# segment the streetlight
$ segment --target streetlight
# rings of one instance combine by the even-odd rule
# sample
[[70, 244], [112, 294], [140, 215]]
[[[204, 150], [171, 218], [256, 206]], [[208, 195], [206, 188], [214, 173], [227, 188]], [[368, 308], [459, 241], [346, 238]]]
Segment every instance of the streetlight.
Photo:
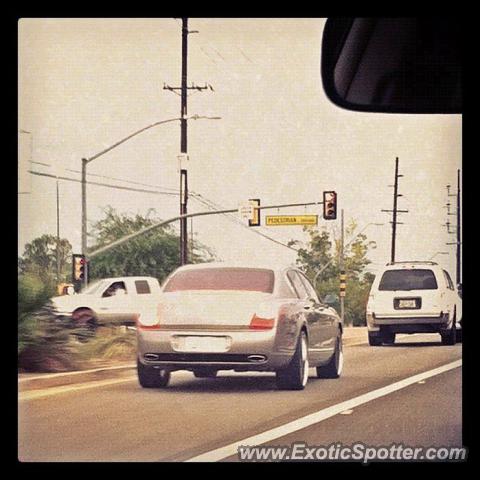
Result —
[[[88, 158], [82, 158], [82, 175], [81, 179], [82, 187], [82, 217], [81, 250], [82, 254], [86, 256], [87, 250], [87, 221], [86, 176], [86, 168], [89, 163], [104, 154], [108, 152], [137, 135], [147, 130], [159, 125], [171, 122], [178, 121], [204, 119], [210, 119], [214, 120], [221, 119], [221, 117], [213, 117], [195, 115], [186, 118], [184, 117], [174, 118], [155, 122], [143, 128], [138, 130], [98, 153]], [[86, 286], [88, 274], [84, 278], [84, 283]]]
[[[372, 225], [379, 226], [384, 226], [384, 224], [382, 223], [377, 223], [371, 222], [366, 225], [361, 231], [356, 234], [352, 236], [348, 243], [342, 248], [344, 248], [348, 247], [355, 239], [356, 238], [364, 232], [368, 227]], [[333, 258], [322, 267], [316, 274], [313, 281], [315, 287], [316, 289], [316, 283], [319, 276], [333, 261]], [[343, 253], [342, 251], [342, 255], [343, 257]]]
[[448, 255], [449, 253], [450, 252], [439, 251], [437, 252], [431, 257], [430, 257], [429, 261], [433, 260], [434, 257], [440, 254], [441, 255]]

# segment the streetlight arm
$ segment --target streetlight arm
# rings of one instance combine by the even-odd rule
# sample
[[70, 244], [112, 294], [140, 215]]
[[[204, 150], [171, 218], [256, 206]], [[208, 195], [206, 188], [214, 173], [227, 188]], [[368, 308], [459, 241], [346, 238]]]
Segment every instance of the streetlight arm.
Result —
[[[86, 159], [87, 164], [95, 159], [108, 152], [137, 135], [147, 130], [159, 125], [175, 121], [181, 121], [183, 118], [174, 118], [161, 121], [155, 122], [149, 125], [138, 130], [124, 138], [100, 152], [91, 157]], [[186, 120], [193, 119], [191, 120], [204, 119], [221, 119], [221, 117], [210, 117], [204, 116], [194, 115], [184, 119]]]

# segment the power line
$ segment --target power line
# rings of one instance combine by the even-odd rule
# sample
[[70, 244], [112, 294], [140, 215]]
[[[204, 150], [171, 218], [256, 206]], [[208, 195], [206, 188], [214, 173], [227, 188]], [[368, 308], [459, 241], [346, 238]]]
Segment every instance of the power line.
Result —
[[[87, 176], [89, 176], [101, 178], [118, 181], [126, 183], [154, 188], [160, 188], [166, 190], [170, 190], [178, 193], [178, 189], [175, 188], [158, 185], [147, 184], [145, 183], [128, 180], [122, 178], [109, 176], [91, 173], [87, 173]], [[53, 165], [41, 162], [31, 161], [31, 163], [49, 167], [53, 167]], [[69, 168], [64, 169], [69, 172], [81, 174], [80, 170], [71, 169]]]
[[[170, 192], [156, 191], [129, 187], [117, 185], [107, 184], [105, 183], [88, 181], [87, 184], [93, 185], [122, 190], [139, 192], [142, 193], [147, 193], [163, 195], [178, 196], [180, 193]], [[74, 182], [81, 183], [81, 180], [75, 179], [73, 178], [38, 172], [30, 170], [29, 169], [29, 173], [34, 175], [46, 177], [56, 179]]]
[[[231, 221], [238, 224], [242, 227], [275, 243], [295, 251], [299, 253], [299, 250], [267, 235], [244, 224], [233, 214], [225, 213], [224, 216]], [[212, 210], [220, 210], [224, 208], [220, 205], [207, 199], [199, 194], [192, 194], [192, 198], [193, 198], [204, 205], [208, 208]], [[203, 197], [201, 199], [197, 197]]]
[[[179, 196], [180, 192], [166, 192], [140, 189], [116, 185], [88, 181], [87, 184], [104, 187], [129, 191], [162, 195]], [[229, 220], [234, 222], [254, 233], [263, 237], [277, 244], [298, 252], [299, 250], [264, 234], [245, 225], [239, 220], [238, 220], [234, 214], [222, 214]], [[199, 194], [191, 191], [190, 194], [193, 199], [206, 206], [213, 211], [220, 210], [214, 205], [216, 204]], [[29, 173], [35, 175], [49, 178], [81, 183], [81, 180], [72, 178], [39, 172], [37, 172], [30, 170]], [[120, 181], [128, 182], [128, 180], [116, 179]], [[31, 162], [35, 164], [40, 162]], [[140, 183], [138, 182], [130, 182], [131, 183]], [[104, 177], [107, 178], [114, 178], [112, 177]]]

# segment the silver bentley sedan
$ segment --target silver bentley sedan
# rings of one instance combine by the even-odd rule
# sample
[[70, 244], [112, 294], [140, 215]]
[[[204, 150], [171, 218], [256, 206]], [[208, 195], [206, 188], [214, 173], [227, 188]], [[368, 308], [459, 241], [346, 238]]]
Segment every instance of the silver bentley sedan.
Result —
[[295, 268], [274, 269], [217, 263], [181, 266], [164, 281], [158, 305], [139, 314], [137, 321], [138, 354], [137, 359], [139, 384], [146, 388], [167, 387], [171, 372], [178, 370], [190, 370], [197, 377], [215, 377], [219, 370], [275, 372], [278, 389], [303, 390], [308, 381], [309, 368], [316, 367], [317, 377], [336, 378], [340, 376], [343, 364], [341, 319], [333, 308], [319, 300], [315, 290], [302, 272]]

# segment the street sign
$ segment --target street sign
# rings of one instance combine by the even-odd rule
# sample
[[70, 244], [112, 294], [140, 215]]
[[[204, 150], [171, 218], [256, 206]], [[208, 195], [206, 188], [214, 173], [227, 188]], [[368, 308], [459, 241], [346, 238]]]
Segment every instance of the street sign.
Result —
[[250, 227], [254, 227], [262, 225], [261, 224], [260, 209], [259, 210], [260, 204], [260, 199], [249, 199], [249, 204], [252, 205], [253, 209], [253, 215], [251, 219], [249, 219], [248, 224]]
[[318, 225], [318, 215], [273, 215], [271, 216], [266, 216], [266, 226], [281, 226], [304, 225]]
[[239, 205], [238, 210], [240, 218], [246, 222], [249, 221], [253, 220], [254, 216], [254, 204], [249, 202], [244, 204]]

